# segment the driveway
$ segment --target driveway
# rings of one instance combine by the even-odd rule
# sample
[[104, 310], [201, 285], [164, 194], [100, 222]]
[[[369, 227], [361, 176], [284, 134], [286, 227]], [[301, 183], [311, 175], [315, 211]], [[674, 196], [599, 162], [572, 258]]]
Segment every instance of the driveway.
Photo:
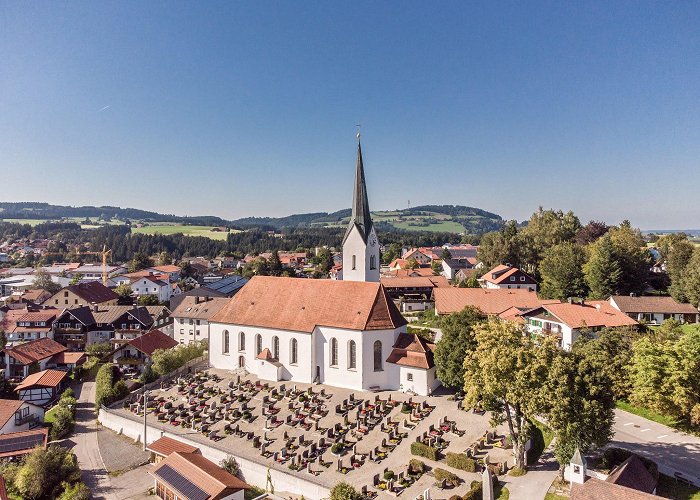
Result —
[[616, 418], [614, 427], [615, 435], [610, 445], [628, 449], [653, 460], [658, 464], [660, 472], [672, 476], [678, 471], [696, 485], [700, 487], [700, 438], [618, 409], [615, 410]]

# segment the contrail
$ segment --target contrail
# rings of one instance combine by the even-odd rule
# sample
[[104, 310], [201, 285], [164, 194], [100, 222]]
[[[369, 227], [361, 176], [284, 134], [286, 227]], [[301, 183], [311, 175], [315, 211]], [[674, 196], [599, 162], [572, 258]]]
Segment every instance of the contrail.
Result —
[[103, 107], [97, 112], [99, 113], [111, 107], [110, 105], [107, 105]]

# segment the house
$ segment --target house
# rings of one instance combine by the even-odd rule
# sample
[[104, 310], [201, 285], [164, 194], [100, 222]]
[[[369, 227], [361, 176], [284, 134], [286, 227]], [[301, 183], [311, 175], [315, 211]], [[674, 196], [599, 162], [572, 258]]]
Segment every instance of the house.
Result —
[[48, 438], [48, 428], [37, 428], [30, 430], [4, 434], [0, 435], [0, 458], [7, 459], [17, 458], [30, 453], [38, 446], [46, 449]]
[[11, 347], [6, 347], [1, 351], [3, 352], [2, 363], [5, 379], [12, 378], [24, 378], [28, 376], [32, 365], [38, 367], [38, 370], [45, 370], [52, 362], [52, 358], [57, 354], [67, 350], [67, 348], [50, 338], [43, 338]]
[[151, 473], [155, 479], [155, 495], [162, 499], [230, 500], [244, 500], [244, 491], [251, 488], [247, 484], [215, 464], [198, 453], [184, 453], [174, 452], [158, 463]]
[[101, 307], [91, 312], [98, 330], [102, 332], [107, 331], [110, 339], [116, 345], [136, 338], [146, 331], [156, 328], [164, 331], [170, 329], [170, 310], [165, 306], [119, 306]]
[[474, 288], [435, 288], [433, 292], [435, 303], [436, 314], [444, 315], [462, 311], [466, 306], [471, 306], [481, 310], [485, 315], [496, 316], [513, 307], [523, 310], [530, 309], [546, 302], [539, 299], [535, 293], [526, 289], [496, 289]]
[[209, 335], [210, 331], [209, 320], [227, 303], [229, 299], [225, 297], [212, 298], [212, 297], [189, 296], [184, 298], [172, 312], [173, 324], [173, 337], [175, 341], [181, 344], [188, 344], [198, 342], [202, 340], [209, 341]]
[[500, 288], [503, 289], [528, 289], [533, 291], [537, 291], [537, 281], [529, 275], [517, 268], [509, 265], [499, 265], [484, 274], [479, 280], [480, 283], [483, 288], [494, 289]]
[[173, 453], [177, 452], [182, 454], [191, 453], [201, 453], [199, 448], [186, 444], [180, 441], [166, 436], [163, 436], [146, 446], [146, 450], [151, 453], [151, 462], [155, 463], [159, 463]]
[[527, 311], [521, 313], [529, 330], [533, 333], [544, 335], [555, 335], [559, 340], [561, 347], [568, 350], [579, 336], [582, 330], [587, 330], [595, 332], [603, 328], [632, 327], [638, 326], [637, 322], [612, 306], [606, 301], [581, 301], [575, 301], [543, 304]]
[[149, 364], [152, 362], [152, 356], [155, 351], [159, 349], [169, 349], [178, 345], [179, 343], [161, 331], [156, 329], [148, 332], [117, 347], [109, 356], [114, 364], [122, 368], [126, 368], [135, 367], [140, 373]]
[[416, 248], [412, 248], [405, 252], [401, 257], [402, 260], [408, 261], [413, 258], [419, 265], [426, 265], [430, 264], [432, 260], [430, 256], [422, 252]]
[[42, 425], [44, 421], [44, 410], [42, 407], [26, 401], [7, 399], [0, 399], [0, 434], [4, 434], [29, 430]]
[[46, 301], [45, 304], [57, 307], [63, 307], [88, 306], [96, 304], [101, 305], [117, 305], [119, 297], [114, 291], [105, 286], [100, 281], [91, 281], [68, 286], [57, 292]]
[[447, 287], [451, 286], [443, 276], [432, 276], [430, 277], [394, 277], [388, 278], [382, 277], [380, 281], [389, 295], [402, 312], [407, 312], [422, 311], [432, 307], [433, 289], [437, 287]]
[[63, 351], [54, 356], [51, 362], [56, 368], [68, 371], [73, 370], [83, 364], [87, 361], [87, 355], [83, 352], [73, 352]]
[[449, 280], [455, 279], [458, 271], [463, 270], [469, 269], [473, 269], [476, 263], [474, 258], [467, 258], [457, 259], [451, 258], [449, 259], [443, 259], [441, 263], [442, 269], [442, 274]]
[[140, 278], [134, 279], [129, 285], [134, 294], [138, 296], [155, 295], [160, 303], [166, 302], [175, 294], [169, 282], [158, 278], [153, 275], [147, 275]]
[[33, 290], [28, 290], [21, 293], [19, 300], [21, 302], [38, 305], [49, 299], [51, 296], [51, 294], [45, 290], [41, 289], [35, 289]]
[[15, 315], [14, 323], [11, 325], [7, 325], [6, 336], [9, 345], [14, 345], [20, 342], [29, 341], [44, 338], [49, 338], [53, 337], [52, 325], [57, 316], [62, 312], [58, 309], [50, 308], [51, 309], [27, 310], [23, 315]]
[[174, 282], [179, 281], [181, 273], [181, 269], [179, 266], [170, 264], [172, 265], [166, 265], [154, 266], [146, 269], [153, 274], [160, 274], [167, 275], [170, 282]]
[[433, 355], [435, 345], [429, 342], [415, 334], [401, 333], [398, 337], [386, 362], [399, 366], [399, 390], [423, 396], [429, 396], [441, 384], [436, 376]]
[[101, 264], [85, 264], [64, 273], [71, 279], [77, 275], [81, 275], [81, 280], [90, 281], [102, 281], [104, 272], [108, 276], [123, 274], [127, 271], [126, 267], [122, 265], [111, 266], [111, 265], [104, 266]]
[[618, 296], [609, 297], [610, 305], [629, 316], [637, 321], [652, 325], [659, 325], [664, 321], [668, 319], [673, 319], [681, 323], [697, 323], [699, 320], [699, 310], [689, 303], [680, 303], [675, 301], [672, 297], [664, 296]]
[[473, 268], [461, 268], [455, 273], [454, 280], [459, 283], [470, 280], [472, 278], [476, 277], [477, 273], [477, 269]]
[[43, 406], [57, 398], [61, 391], [68, 373], [65, 371], [53, 369], [46, 369], [29, 375], [19, 384], [14, 389], [18, 394], [20, 400]]

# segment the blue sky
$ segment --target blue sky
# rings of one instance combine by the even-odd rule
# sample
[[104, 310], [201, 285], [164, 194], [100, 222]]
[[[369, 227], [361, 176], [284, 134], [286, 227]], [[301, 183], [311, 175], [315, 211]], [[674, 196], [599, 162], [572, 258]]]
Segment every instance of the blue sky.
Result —
[[642, 228], [696, 227], [700, 218], [700, 5], [696, 2], [286, 2], [0, 2], [0, 200], [32, 200], [75, 205], [119, 205], [180, 214], [212, 214], [230, 218], [338, 210], [350, 206], [355, 150], [355, 124], [362, 123], [363, 148], [371, 208], [390, 209], [422, 204], [462, 204], [491, 210], [507, 218], [525, 219], [539, 206], [574, 210], [583, 220], [598, 219], [614, 223], [626, 218]]

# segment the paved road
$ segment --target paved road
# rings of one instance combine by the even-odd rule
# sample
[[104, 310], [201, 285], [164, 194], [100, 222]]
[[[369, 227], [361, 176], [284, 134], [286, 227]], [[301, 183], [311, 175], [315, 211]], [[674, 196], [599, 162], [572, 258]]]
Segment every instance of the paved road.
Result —
[[75, 388], [76, 398], [78, 402], [76, 414], [76, 422], [75, 433], [71, 440], [75, 443], [73, 450], [78, 460], [84, 482], [90, 489], [94, 499], [118, 500], [117, 496], [112, 493], [111, 479], [106, 470], [100, 454], [97, 438], [97, 431], [96, 413], [94, 409], [95, 391], [95, 382], [85, 382]]
[[553, 450], [554, 442], [553, 440], [549, 447], [544, 451], [535, 465], [529, 466], [526, 476], [516, 477], [505, 475], [498, 478], [505, 481], [510, 494], [509, 498], [513, 500], [543, 500], [551, 485], [558, 473], [558, 463], [554, 457]]
[[615, 433], [611, 445], [625, 448], [654, 460], [658, 465], [661, 472], [673, 477], [675, 472], [679, 472], [700, 487], [700, 438], [691, 435], [621, 410], [616, 410]]

